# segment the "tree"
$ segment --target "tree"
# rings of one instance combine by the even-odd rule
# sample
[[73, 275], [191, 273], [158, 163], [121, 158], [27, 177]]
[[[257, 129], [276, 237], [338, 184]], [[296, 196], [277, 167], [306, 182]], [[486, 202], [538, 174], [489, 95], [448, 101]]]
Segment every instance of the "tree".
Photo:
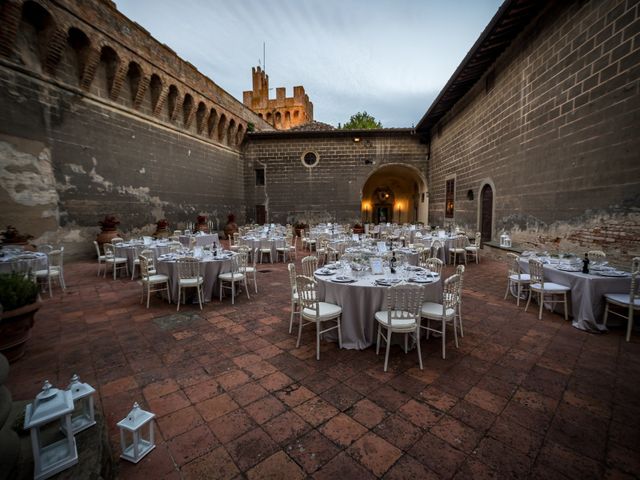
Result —
[[373, 116], [369, 115], [366, 111], [363, 111], [351, 116], [349, 121], [343, 125], [342, 129], [371, 129], [382, 128], [382, 124], [376, 120]]

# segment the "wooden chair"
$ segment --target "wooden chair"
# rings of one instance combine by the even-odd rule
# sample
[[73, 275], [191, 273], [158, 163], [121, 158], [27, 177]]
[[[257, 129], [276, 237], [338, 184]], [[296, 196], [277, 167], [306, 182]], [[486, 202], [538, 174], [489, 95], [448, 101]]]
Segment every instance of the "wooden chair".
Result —
[[223, 289], [227, 289], [231, 291], [233, 305], [235, 303], [236, 283], [244, 283], [245, 290], [247, 295], [247, 298], [250, 299], [249, 290], [247, 285], [246, 276], [243, 272], [246, 268], [247, 264], [247, 256], [246, 252], [238, 252], [235, 256], [231, 258], [231, 270], [228, 272], [222, 273], [218, 275], [219, 285], [219, 294], [220, 302], [222, 298]]
[[197, 258], [186, 257], [177, 260], [176, 265], [178, 272], [179, 285], [178, 286], [179, 295], [177, 301], [177, 311], [179, 311], [183, 289], [188, 288], [196, 288], [199, 305], [202, 311], [202, 294], [203, 296], [202, 287], [204, 281], [200, 271], [200, 264]]
[[507, 278], [507, 286], [504, 298], [506, 300], [509, 293], [514, 287], [516, 291], [517, 305], [518, 307], [523, 292], [528, 293], [528, 289], [530, 282], [530, 275], [522, 272], [519, 263], [519, 256], [508, 251], [507, 255], [509, 262]]
[[314, 273], [318, 267], [318, 259], [315, 255], [310, 255], [303, 258], [302, 261], [302, 267], [303, 275], [310, 278], [314, 278]]
[[481, 233], [478, 231], [475, 235], [475, 239], [474, 243], [465, 247], [466, 256], [470, 256], [473, 260], [474, 258], [477, 265], [479, 262], [480, 254], [479, 256], [481, 245]]
[[460, 255], [462, 255], [464, 259], [465, 265], [466, 265], [465, 237], [463, 235], [459, 235], [453, 239], [451, 247], [449, 250], [449, 262], [455, 265]]
[[[160, 292], [166, 290], [169, 303], [171, 303], [171, 294], [169, 286], [169, 276], [162, 274], [157, 274], [154, 267], [152, 257], [150, 258], [140, 253], [139, 260], [142, 288], [141, 302], [142, 304], [146, 291], [146, 307], [149, 308], [150, 300], [150, 296], [152, 292]], [[160, 288], [155, 288], [156, 286], [160, 286]]]
[[[456, 348], [458, 347], [456, 312], [458, 302], [460, 279], [459, 275], [455, 274], [445, 280], [443, 291], [443, 299], [442, 303], [430, 302], [423, 303], [420, 313], [421, 317], [427, 319], [427, 325], [421, 324], [421, 328], [427, 331], [427, 339], [431, 331], [441, 335], [442, 343], [442, 358], [446, 359], [446, 328], [447, 324], [453, 324], [454, 336]], [[431, 319], [440, 323], [441, 328], [431, 327]]]

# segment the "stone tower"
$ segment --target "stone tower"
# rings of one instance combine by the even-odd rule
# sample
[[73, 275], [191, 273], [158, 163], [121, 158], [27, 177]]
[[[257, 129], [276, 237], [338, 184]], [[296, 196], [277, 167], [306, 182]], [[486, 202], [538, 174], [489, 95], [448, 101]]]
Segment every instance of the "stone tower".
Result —
[[305, 91], [303, 86], [294, 86], [293, 97], [286, 97], [286, 89], [282, 87], [276, 88], [276, 99], [269, 99], [269, 77], [260, 66], [252, 68], [252, 91], [243, 91], [243, 104], [250, 108], [262, 118], [279, 130], [286, 130], [296, 126], [308, 123], [313, 121], [313, 105]]

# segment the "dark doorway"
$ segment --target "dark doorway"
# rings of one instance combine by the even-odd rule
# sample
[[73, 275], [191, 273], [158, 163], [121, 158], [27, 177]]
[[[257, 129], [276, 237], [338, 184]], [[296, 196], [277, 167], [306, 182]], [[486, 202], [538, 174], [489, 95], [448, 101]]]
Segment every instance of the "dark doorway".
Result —
[[480, 200], [481, 204], [480, 221], [480, 226], [482, 242], [491, 241], [492, 237], [492, 221], [493, 199], [493, 194], [491, 186], [485, 185], [481, 191], [481, 196]]
[[266, 210], [264, 205], [256, 205], [256, 223], [260, 225], [264, 225], [266, 222]]
[[374, 223], [386, 223], [392, 221], [391, 214], [391, 210], [390, 206], [376, 206], [374, 218]]

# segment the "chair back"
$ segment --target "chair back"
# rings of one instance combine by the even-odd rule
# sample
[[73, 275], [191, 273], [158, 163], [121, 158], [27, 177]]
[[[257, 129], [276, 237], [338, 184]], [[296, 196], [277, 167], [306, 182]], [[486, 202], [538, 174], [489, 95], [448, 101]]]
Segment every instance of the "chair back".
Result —
[[387, 318], [387, 324], [391, 326], [394, 321], [413, 321], [417, 323], [420, 321], [420, 312], [422, 304], [424, 292], [424, 288], [419, 285], [400, 283], [387, 288], [387, 300], [386, 304]]
[[462, 292], [464, 279], [465, 267], [464, 265], [458, 265], [456, 268], [456, 274], [459, 276], [458, 291], [457, 295], [458, 299], [458, 303], [461, 304], [462, 302]]
[[199, 279], [201, 277], [200, 272], [200, 264], [197, 258], [189, 257], [185, 257], [177, 260], [176, 265], [177, 265], [178, 275], [179, 279], [191, 279], [195, 278]]
[[152, 258], [147, 257], [146, 255], [140, 254], [138, 258], [140, 263], [140, 271], [143, 279], [148, 281], [150, 273], [153, 269]]
[[440, 251], [442, 250], [443, 246], [441, 241], [439, 240], [435, 240], [432, 242], [431, 249], [431, 257], [434, 258], [439, 258], [440, 256]]
[[104, 253], [106, 258], [111, 258], [115, 257], [115, 249], [112, 243], [104, 243], [103, 246]]
[[481, 247], [481, 239], [482, 235], [481, 232], [476, 232], [475, 236], [475, 240], [474, 245], [479, 248]]
[[93, 243], [96, 250], [97, 256], [98, 258], [103, 255], [102, 254], [100, 251], [100, 248], [98, 242], [94, 240]]
[[632, 305], [635, 305], [635, 303], [640, 301], [640, 290], [638, 282], [638, 278], [640, 275], [640, 257], [636, 257], [632, 259], [631, 276], [631, 280], [630, 299], [629, 303]]
[[261, 238], [259, 243], [260, 245], [260, 250], [263, 251], [271, 251], [271, 240], [270, 240], [267, 238]]
[[44, 244], [38, 246], [37, 249], [38, 252], [49, 254], [53, 249], [52, 245]]
[[155, 259], [153, 250], [149, 249], [143, 249], [140, 253], [139, 251], [139, 256], [141, 255], [146, 257], [147, 260], [150, 267], [151, 268], [155, 268]]
[[238, 272], [245, 273], [248, 263], [248, 252], [244, 251], [238, 251], [232, 258], [231, 265], [232, 263], [232, 270], [234, 273]]
[[53, 267], [57, 267], [61, 271], [63, 268], [63, 264], [64, 246], [61, 246], [56, 249], [50, 251], [48, 255], [49, 263], [49, 268]]
[[460, 277], [458, 274], [454, 274], [446, 279], [444, 283], [443, 294], [443, 316], [445, 316], [447, 309], [455, 309], [458, 302], [459, 293]]
[[312, 278], [302, 275], [296, 275], [296, 286], [301, 310], [304, 309], [309, 309], [315, 312], [316, 317], [319, 316], [319, 305], [318, 296], [316, 292], [317, 288], [317, 282]]
[[178, 237], [178, 236], [182, 235], [182, 230], [174, 230], [173, 235], [174, 236]]
[[454, 240], [454, 248], [457, 249], [464, 249], [468, 240], [465, 236], [466, 235], [457, 235]]
[[539, 261], [535, 259], [529, 259], [529, 264], [530, 280], [531, 284], [540, 284], [544, 290], [544, 273], [543, 264]]
[[115, 245], [124, 241], [124, 239], [120, 237], [116, 237], [112, 238], [110, 243], [113, 245]]
[[519, 257], [516, 253], [508, 252], [507, 255], [508, 263], [508, 277], [515, 275], [518, 277], [518, 281], [520, 281], [520, 276], [522, 273], [519, 262]]
[[438, 258], [428, 258], [425, 263], [424, 268], [426, 268], [433, 272], [437, 273], [439, 277], [442, 273], [443, 267], [444, 264], [442, 260]]
[[297, 291], [296, 284], [296, 273], [295, 264], [293, 263], [289, 263], [288, 266], [289, 277], [290, 283], [291, 292], [292, 296]]
[[302, 267], [303, 275], [312, 279], [314, 274], [318, 267], [318, 257], [311, 255], [302, 259]]

